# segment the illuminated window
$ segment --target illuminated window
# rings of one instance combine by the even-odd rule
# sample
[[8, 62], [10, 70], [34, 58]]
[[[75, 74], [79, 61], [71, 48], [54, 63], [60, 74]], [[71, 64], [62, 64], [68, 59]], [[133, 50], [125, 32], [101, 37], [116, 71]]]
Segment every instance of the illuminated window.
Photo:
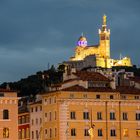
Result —
[[87, 131], [90, 129], [84, 129], [84, 136], [89, 136], [89, 132]]
[[3, 128], [3, 138], [9, 138], [9, 128]]
[[128, 129], [126, 128], [124, 129], [123, 130], [123, 135], [124, 137], [128, 137]]
[[26, 128], [26, 138], [29, 138], [30, 136], [29, 132], [30, 134], [29, 129], [29, 128]]
[[7, 110], [3, 110], [3, 119], [9, 119], [9, 111]]
[[71, 112], [70, 113], [70, 118], [72, 119], [76, 119], [76, 116], [74, 111], [73, 111]]
[[136, 129], [136, 136], [140, 137], [140, 129]]
[[125, 112], [123, 112], [123, 120], [128, 120], [128, 114]]
[[110, 132], [110, 136], [116, 136], [116, 130], [115, 129], [111, 129]]
[[115, 120], [115, 112], [110, 112], [110, 120]]
[[19, 117], [18, 122], [20, 125], [22, 122], [21, 117]]
[[73, 128], [71, 130], [71, 136], [76, 136], [76, 130], [77, 129]]
[[22, 139], [26, 138], [25, 137], [25, 129], [22, 129]]
[[89, 119], [89, 112], [83, 112], [83, 119]]
[[136, 113], [136, 120], [140, 120], [140, 113]]
[[22, 116], [22, 124], [25, 123], [25, 116]]
[[103, 136], [102, 129], [98, 129], [98, 136]]
[[102, 113], [101, 112], [97, 112], [97, 120], [102, 120]]

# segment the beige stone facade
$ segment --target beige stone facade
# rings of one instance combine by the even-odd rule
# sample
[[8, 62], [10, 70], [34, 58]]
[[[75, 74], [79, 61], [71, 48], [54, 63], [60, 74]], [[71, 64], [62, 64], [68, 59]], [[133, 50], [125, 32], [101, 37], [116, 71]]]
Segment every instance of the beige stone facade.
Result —
[[101, 140], [99, 139], [106, 140], [140, 140], [140, 90], [135, 88], [134, 86], [116, 87], [114, 81], [110, 80], [105, 76], [100, 73], [96, 72], [80, 71], [76, 72], [72, 71], [74, 72], [64, 74], [64, 81], [59, 89], [59, 90], [51, 92], [45, 93], [42, 96], [43, 121], [42, 130], [42, 139], [45, 140], [90, 140], [89, 132], [90, 128], [94, 125], [93, 134], [93, 140]]
[[17, 93], [9, 90], [1, 89], [0, 90], [0, 140], [18, 140], [18, 102]]

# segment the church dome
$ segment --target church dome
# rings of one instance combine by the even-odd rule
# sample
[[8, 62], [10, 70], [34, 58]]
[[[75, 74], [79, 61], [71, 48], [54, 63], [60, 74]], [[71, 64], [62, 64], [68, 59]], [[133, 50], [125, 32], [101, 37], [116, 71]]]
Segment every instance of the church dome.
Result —
[[82, 36], [81, 36], [78, 41], [77, 45], [79, 46], [86, 47], [87, 45], [87, 41], [86, 37]]

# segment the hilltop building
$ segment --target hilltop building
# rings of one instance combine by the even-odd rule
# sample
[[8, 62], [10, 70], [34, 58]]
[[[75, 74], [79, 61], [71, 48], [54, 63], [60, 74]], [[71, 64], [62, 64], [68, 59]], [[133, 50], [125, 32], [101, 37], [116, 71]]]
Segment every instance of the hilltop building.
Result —
[[107, 29], [107, 22], [106, 15], [104, 15], [103, 18], [102, 28], [100, 29], [99, 30], [99, 45], [88, 45], [88, 43], [86, 37], [82, 35], [79, 39], [77, 43], [77, 45], [75, 50], [75, 54], [73, 57], [72, 56], [68, 62], [64, 62], [64, 64], [69, 64], [73, 67], [78, 69], [82, 69], [82, 68], [91, 66], [92, 67], [97, 67], [110, 68], [114, 66], [132, 66], [131, 59], [128, 57], [124, 57], [117, 60], [111, 58], [110, 55], [110, 29]]

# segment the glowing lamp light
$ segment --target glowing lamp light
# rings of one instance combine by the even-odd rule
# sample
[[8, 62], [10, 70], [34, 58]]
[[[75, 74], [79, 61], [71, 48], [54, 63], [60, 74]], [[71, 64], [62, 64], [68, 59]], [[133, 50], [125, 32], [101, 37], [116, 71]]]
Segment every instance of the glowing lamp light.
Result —
[[78, 41], [78, 46], [87, 46], [87, 41]]

